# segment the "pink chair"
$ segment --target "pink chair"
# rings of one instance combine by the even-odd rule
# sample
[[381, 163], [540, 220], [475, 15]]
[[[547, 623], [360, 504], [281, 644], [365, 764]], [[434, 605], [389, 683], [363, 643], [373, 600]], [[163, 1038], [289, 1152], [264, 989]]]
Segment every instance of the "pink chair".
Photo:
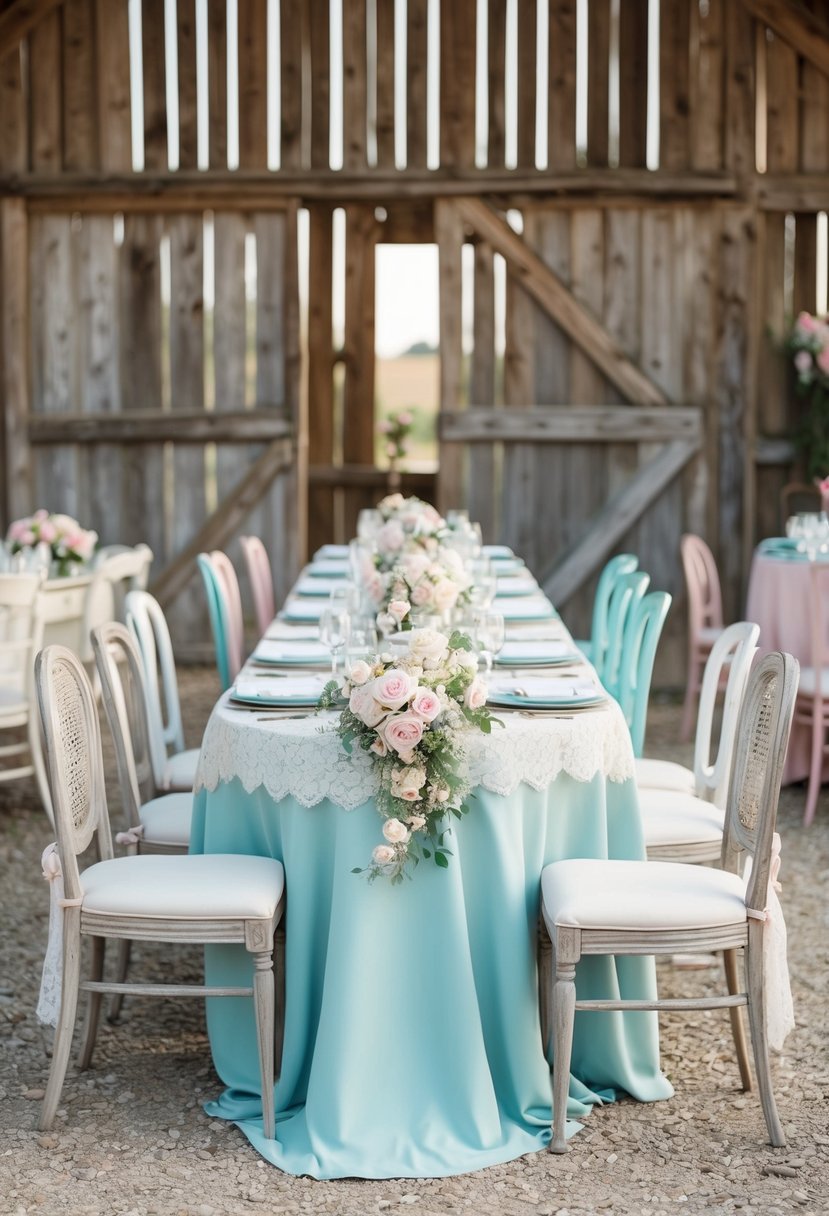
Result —
[[720, 583], [714, 555], [702, 538], [692, 534], [684, 534], [681, 541], [681, 555], [688, 596], [689, 648], [688, 674], [680, 736], [683, 741], [690, 739], [696, 715], [695, 703], [701, 689], [704, 667], [712, 647], [724, 628]]
[[263, 542], [256, 536], [241, 536], [240, 540], [247, 569], [254, 605], [259, 637], [264, 636], [275, 615], [275, 604], [272, 573], [269, 558]]
[[235, 679], [245, 660], [244, 623], [241, 596], [237, 577], [233, 564], [224, 552], [215, 549], [209, 555], [224, 597], [226, 610], [228, 659], [231, 681]]
[[813, 820], [822, 783], [824, 758], [827, 752], [826, 734], [829, 727], [829, 670], [825, 635], [827, 622], [824, 606], [829, 589], [829, 564], [814, 562], [811, 566], [810, 611], [811, 639], [811, 667], [802, 666], [795, 710], [795, 723], [811, 728], [812, 737], [810, 769], [803, 823], [807, 827]]

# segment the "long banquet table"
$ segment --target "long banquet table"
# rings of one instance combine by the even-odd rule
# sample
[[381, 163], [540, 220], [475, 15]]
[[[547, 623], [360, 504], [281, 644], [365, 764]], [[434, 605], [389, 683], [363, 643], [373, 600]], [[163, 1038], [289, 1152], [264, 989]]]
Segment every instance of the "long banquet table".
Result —
[[[228, 693], [216, 705], [205, 733], [196, 784], [191, 851], [267, 855], [282, 860], [286, 874], [286, 999], [282, 1070], [276, 1085], [277, 1138], [263, 1138], [253, 1002], [235, 998], [208, 1001], [207, 1022], [214, 1062], [226, 1090], [206, 1107], [209, 1114], [235, 1121], [262, 1156], [288, 1173], [323, 1178], [434, 1177], [462, 1173], [543, 1149], [550, 1137], [550, 1076], [540, 1028], [537, 958], [540, 874], [545, 864], [566, 857], [644, 858], [630, 737], [616, 703], [566, 716], [503, 714], [504, 729], [473, 739], [468, 760], [476, 787], [471, 813], [452, 825], [450, 867], [444, 871], [421, 862], [411, 880], [396, 886], [355, 875], [380, 838], [374, 769], [365, 754], [346, 757], [334, 729], [336, 714], [276, 719], [235, 707]], [[674, 1092], [659, 1068], [656, 1013], [606, 1012], [576, 1014], [569, 1113], [574, 1119], [622, 1092], [644, 1101], [668, 1098]], [[579, 996], [654, 997], [655, 973], [651, 958], [583, 959], [576, 976]], [[209, 984], [250, 984], [250, 957], [242, 947], [210, 946], [205, 956]], [[570, 637], [557, 619], [558, 636]]]

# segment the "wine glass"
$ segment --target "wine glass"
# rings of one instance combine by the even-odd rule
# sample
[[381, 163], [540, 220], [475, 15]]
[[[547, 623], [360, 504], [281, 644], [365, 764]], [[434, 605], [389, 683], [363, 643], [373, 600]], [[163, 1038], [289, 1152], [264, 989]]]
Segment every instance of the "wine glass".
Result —
[[446, 518], [446, 523], [450, 530], [455, 531], [461, 531], [469, 524], [469, 517], [468, 510], [456, 508], [447, 511]]
[[477, 617], [476, 626], [476, 641], [487, 673], [491, 672], [494, 655], [500, 652], [505, 640], [505, 625], [503, 616], [497, 613], [483, 612]]
[[331, 653], [331, 675], [336, 678], [338, 665], [338, 655], [345, 645], [348, 636], [350, 623], [348, 610], [344, 607], [330, 606], [320, 614], [319, 631], [320, 641], [327, 646]]
[[360, 540], [371, 540], [382, 525], [382, 518], [379, 511], [375, 509], [361, 509], [358, 514], [357, 527], [357, 535]]
[[471, 598], [474, 605], [483, 609], [488, 609], [494, 600], [497, 590], [497, 577], [492, 563], [485, 557], [476, 557], [468, 565], [469, 574], [472, 579]]

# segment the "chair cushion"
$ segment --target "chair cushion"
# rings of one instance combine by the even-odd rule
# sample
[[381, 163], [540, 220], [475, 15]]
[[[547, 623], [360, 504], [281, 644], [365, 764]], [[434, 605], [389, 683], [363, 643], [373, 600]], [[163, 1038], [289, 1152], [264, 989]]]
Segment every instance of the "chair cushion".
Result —
[[643, 862], [586, 859], [560, 861], [549, 865], [542, 871], [542, 900], [547, 923], [585, 928], [632, 930], [649, 929], [682, 930], [738, 924], [745, 922], [744, 884], [739, 876], [720, 870], [696, 865], [649, 861]]
[[646, 846], [673, 844], [720, 843], [724, 826], [724, 812], [710, 802], [697, 796], [662, 790], [643, 790], [638, 791]]
[[281, 863], [275, 859], [237, 855], [211, 854], [182, 856], [142, 855], [116, 858], [97, 863], [81, 873], [81, 885], [84, 893], [83, 912], [141, 917], [234, 919], [272, 918], [284, 891], [284, 871]]
[[171, 755], [168, 759], [165, 772], [167, 788], [173, 791], [192, 791], [199, 755], [199, 749], [190, 749]]
[[[814, 696], [816, 688], [816, 669], [809, 667], [800, 667], [798, 694], [810, 697]], [[820, 668], [820, 695], [824, 698], [829, 698], [829, 668]]]
[[166, 793], [142, 805], [139, 814], [144, 828], [143, 841], [186, 847], [189, 846], [193, 799], [191, 792]]
[[635, 763], [635, 774], [637, 785], [641, 790], [648, 789], [670, 790], [693, 795], [695, 791], [695, 783], [693, 771], [685, 766], [669, 761], [645, 758], [636, 758]]

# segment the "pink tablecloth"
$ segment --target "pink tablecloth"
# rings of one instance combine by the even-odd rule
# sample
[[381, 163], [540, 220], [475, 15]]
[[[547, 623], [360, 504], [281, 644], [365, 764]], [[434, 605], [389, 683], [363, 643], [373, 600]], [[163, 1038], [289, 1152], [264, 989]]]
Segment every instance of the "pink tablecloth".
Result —
[[[811, 664], [810, 613], [810, 569], [807, 559], [788, 559], [755, 553], [752, 563], [747, 598], [746, 619], [760, 625], [760, 646], [762, 650], [781, 650], [791, 653], [804, 665]], [[792, 731], [784, 774], [784, 783], [791, 783], [808, 778], [811, 743], [811, 731], [809, 727], [795, 725]], [[823, 781], [829, 781], [829, 758], [824, 767]]]

